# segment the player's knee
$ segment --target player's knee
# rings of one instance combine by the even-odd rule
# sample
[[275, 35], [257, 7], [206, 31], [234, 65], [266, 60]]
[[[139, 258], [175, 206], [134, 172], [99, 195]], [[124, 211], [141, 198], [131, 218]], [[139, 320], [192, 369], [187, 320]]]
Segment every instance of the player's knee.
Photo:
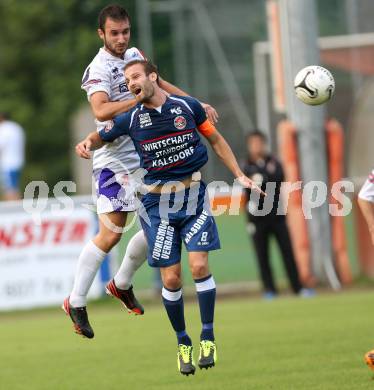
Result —
[[105, 232], [105, 234], [99, 233], [98, 236], [97, 236], [101, 244], [100, 246], [107, 252], [108, 252], [120, 241], [121, 237], [121, 233], [113, 232]]
[[171, 289], [176, 289], [180, 288], [182, 283], [181, 279], [181, 275], [180, 275], [177, 273], [169, 273], [165, 275], [163, 275], [163, 283], [166, 288]]
[[208, 262], [204, 260], [199, 260], [201, 261], [196, 261], [192, 264], [191, 265], [191, 272], [194, 279], [198, 279], [206, 277], [209, 273], [209, 271]]

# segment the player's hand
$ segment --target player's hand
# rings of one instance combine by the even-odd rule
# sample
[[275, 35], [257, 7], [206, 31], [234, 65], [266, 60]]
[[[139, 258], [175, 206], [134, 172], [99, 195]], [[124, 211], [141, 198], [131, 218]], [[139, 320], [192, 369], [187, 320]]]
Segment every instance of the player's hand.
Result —
[[76, 145], [75, 150], [77, 155], [82, 158], [86, 159], [90, 159], [91, 157], [91, 153], [92, 141], [88, 139], [86, 139]]
[[237, 177], [238, 182], [244, 187], [246, 188], [250, 188], [250, 189], [255, 191], [259, 193], [260, 195], [267, 196], [267, 194], [263, 191], [261, 189], [257, 184], [246, 176], [244, 175]]
[[218, 121], [219, 116], [215, 108], [210, 105], [205, 103], [201, 103], [201, 104], [205, 111], [207, 115], [209, 121], [213, 124], [217, 123]]

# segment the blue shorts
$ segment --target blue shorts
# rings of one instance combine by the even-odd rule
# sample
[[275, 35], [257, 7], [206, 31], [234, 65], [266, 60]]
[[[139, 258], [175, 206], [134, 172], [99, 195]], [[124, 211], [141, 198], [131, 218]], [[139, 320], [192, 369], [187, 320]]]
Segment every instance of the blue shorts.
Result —
[[17, 169], [19, 170], [6, 170], [2, 171], [2, 184], [5, 191], [19, 191], [20, 180], [21, 176], [21, 169]]
[[185, 191], [169, 194], [168, 196], [150, 193], [145, 195], [142, 199], [145, 214], [140, 213], [140, 218], [148, 243], [148, 253], [147, 257], [149, 265], [153, 267], [167, 267], [180, 262], [181, 258], [182, 239], [188, 252], [201, 251], [209, 251], [220, 249], [220, 243], [217, 229], [215, 221], [211, 214], [209, 200], [205, 184], [201, 181], [199, 184]]

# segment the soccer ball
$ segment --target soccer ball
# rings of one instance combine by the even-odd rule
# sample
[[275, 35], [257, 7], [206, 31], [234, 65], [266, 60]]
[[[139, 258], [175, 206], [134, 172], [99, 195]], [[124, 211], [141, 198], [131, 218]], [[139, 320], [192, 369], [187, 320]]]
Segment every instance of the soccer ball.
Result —
[[365, 355], [364, 359], [367, 365], [373, 370], [374, 370], [374, 350], [368, 351]]
[[319, 105], [324, 103], [332, 97], [335, 89], [335, 82], [331, 73], [326, 69], [320, 66], [313, 65], [304, 68], [298, 72], [295, 78], [294, 85], [296, 95], [303, 103], [310, 105]]

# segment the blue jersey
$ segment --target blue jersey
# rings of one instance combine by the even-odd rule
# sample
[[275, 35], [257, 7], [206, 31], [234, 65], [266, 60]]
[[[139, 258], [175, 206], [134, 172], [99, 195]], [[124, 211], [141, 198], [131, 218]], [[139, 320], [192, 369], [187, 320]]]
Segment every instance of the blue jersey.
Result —
[[161, 183], [180, 180], [191, 175], [205, 165], [208, 159], [207, 149], [201, 140], [198, 131], [208, 136], [215, 130], [207, 119], [205, 111], [199, 102], [191, 97], [170, 95], [162, 106], [156, 109], [151, 109], [139, 104], [131, 110], [116, 117], [111, 125], [101, 130], [99, 134], [103, 141], [110, 142], [121, 136], [126, 134], [130, 136], [140, 157], [140, 166], [148, 171], [144, 179], [145, 184], [151, 184], [157, 181]]

